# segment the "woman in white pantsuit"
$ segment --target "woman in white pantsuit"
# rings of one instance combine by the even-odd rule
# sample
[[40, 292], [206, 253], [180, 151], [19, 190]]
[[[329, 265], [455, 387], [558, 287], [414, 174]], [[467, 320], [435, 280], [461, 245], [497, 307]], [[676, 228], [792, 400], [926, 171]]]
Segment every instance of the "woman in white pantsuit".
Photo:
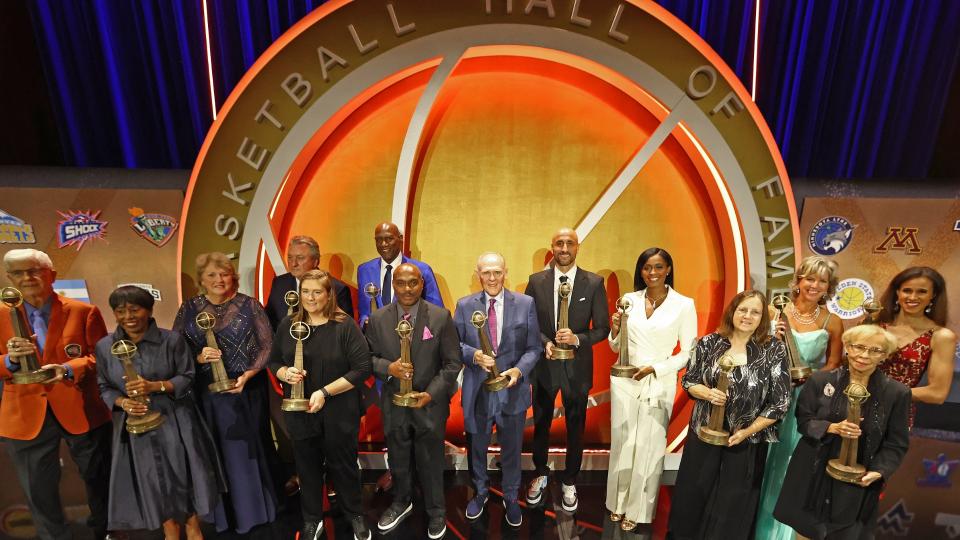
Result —
[[[629, 364], [640, 368], [634, 378], [611, 377], [611, 446], [606, 498], [611, 521], [620, 522], [622, 530], [633, 530], [638, 523], [652, 523], [657, 500], [666, 444], [667, 429], [674, 402], [678, 371], [687, 365], [688, 356], [695, 343], [697, 330], [697, 316], [693, 300], [673, 290], [673, 263], [670, 254], [659, 248], [649, 248], [638, 257], [634, 278], [635, 292], [625, 295], [632, 303], [626, 331], [629, 341]], [[619, 350], [620, 330], [620, 316], [613, 314], [609, 342], [613, 350]], [[673, 354], [679, 341], [680, 351]]]

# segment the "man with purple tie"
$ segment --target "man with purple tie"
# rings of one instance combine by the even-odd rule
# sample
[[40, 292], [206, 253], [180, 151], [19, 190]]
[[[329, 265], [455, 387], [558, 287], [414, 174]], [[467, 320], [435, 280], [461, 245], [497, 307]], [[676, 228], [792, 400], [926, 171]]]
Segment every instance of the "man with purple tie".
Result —
[[[503, 500], [506, 522], [513, 527], [519, 527], [523, 520], [518, 500], [521, 474], [521, 449], [526, 412], [531, 402], [530, 376], [542, 352], [539, 327], [534, 303], [531, 297], [504, 289], [507, 270], [503, 257], [497, 253], [485, 253], [478, 259], [476, 272], [483, 290], [458, 300], [454, 320], [460, 338], [461, 359], [464, 365], [461, 399], [466, 431], [470, 434], [469, 457], [476, 496], [468, 503], [465, 515], [470, 520], [480, 517], [488, 500], [489, 486], [487, 455], [493, 425], [496, 423], [501, 452]], [[475, 311], [483, 312], [487, 318], [483, 330], [488, 336], [494, 354], [490, 357], [482, 351], [478, 329], [470, 322]], [[509, 377], [508, 388], [498, 391], [487, 391], [483, 384], [495, 364], [501, 375]]]

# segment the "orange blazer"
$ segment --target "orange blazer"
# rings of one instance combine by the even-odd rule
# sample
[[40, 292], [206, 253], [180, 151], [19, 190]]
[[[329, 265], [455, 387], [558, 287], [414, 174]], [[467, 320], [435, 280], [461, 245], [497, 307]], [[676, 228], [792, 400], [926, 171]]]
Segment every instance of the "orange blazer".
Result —
[[[110, 411], [102, 400], [99, 393], [94, 352], [97, 341], [107, 334], [103, 319], [97, 307], [54, 294], [41, 366], [54, 363], [71, 366], [74, 378], [53, 384], [13, 384], [9, 381], [11, 374], [0, 357], [0, 379], [4, 380], [2, 398], [0, 402], [0, 436], [20, 440], [31, 440], [38, 435], [43, 424], [48, 405], [63, 428], [73, 434], [82, 434], [109, 421], [111, 417]], [[10, 308], [0, 305], [0, 353], [7, 355], [7, 342], [13, 334]], [[73, 357], [68, 356], [68, 347]]]

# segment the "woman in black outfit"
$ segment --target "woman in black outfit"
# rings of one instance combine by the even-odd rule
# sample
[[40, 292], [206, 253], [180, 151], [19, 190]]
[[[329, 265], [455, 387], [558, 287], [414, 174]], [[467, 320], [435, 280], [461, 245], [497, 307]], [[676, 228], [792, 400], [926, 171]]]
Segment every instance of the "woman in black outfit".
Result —
[[[291, 385], [304, 381], [304, 397], [309, 397], [310, 405], [307, 412], [284, 412], [286, 425], [292, 440], [297, 472], [302, 486], [301, 502], [304, 524], [299, 540], [314, 540], [323, 537], [323, 488], [325, 474], [329, 474], [341, 505], [351, 522], [355, 538], [361, 540], [370, 539], [370, 532], [362, 516], [360, 473], [357, 462], [359, 425], [361, 408], [359, 387], [372, 371], [367, 343], [354, 321], [337, 307], [332, 279], [325, 271], [315, 270], [302, 275], [300, 286], [300, 306], [297, 313], [280, 321], [268, 362], [277, 379], [285, 383], [285, 396], [289, 398]], [[303, 370], [294, 367], [296, 341], [290, 334], [291, 323], [301, 321], [310, 326], [310, 335], [303, 343]]]
[[[815, 539], [847, 539], [872, 538], [876, 520], [877, 503], [884, 484], [900, 465], [909, 445], [908, 419], [911, 403], [911, 392], [906, 386], [888, 377], [876, 367], [897, 349], [897, 340], [891, 333], [876, 325], [860, 325], [847, 330], [842, 337], [847, 359], [846, 365], [830, 372], [816, 372], [804, 385], [798, 397], [796, 413], [801, 439], [792, 456], [774, 513], [775, 518], [790, 526], [803, 536]], [[826, 473], [828, 460], [838, 457], [843, 438], [859, 439], [857, 461], [867, 469], [857, 484], [835, 480]], [[861, 406], [862, 421], [858, 424], [846, 421], [848, 399], [843, 392], [851, 381], [865, 385], [870, 396]]]

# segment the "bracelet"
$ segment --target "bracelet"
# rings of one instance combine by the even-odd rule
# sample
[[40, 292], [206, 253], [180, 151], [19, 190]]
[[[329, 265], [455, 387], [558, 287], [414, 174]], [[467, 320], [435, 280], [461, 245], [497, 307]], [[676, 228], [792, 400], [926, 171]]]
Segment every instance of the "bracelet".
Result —
[[330, 392], [325, 388], [327, 387], [322, 387], [320, 390], [326, 400], [327, 399], [331, 397], [331, 396]]

